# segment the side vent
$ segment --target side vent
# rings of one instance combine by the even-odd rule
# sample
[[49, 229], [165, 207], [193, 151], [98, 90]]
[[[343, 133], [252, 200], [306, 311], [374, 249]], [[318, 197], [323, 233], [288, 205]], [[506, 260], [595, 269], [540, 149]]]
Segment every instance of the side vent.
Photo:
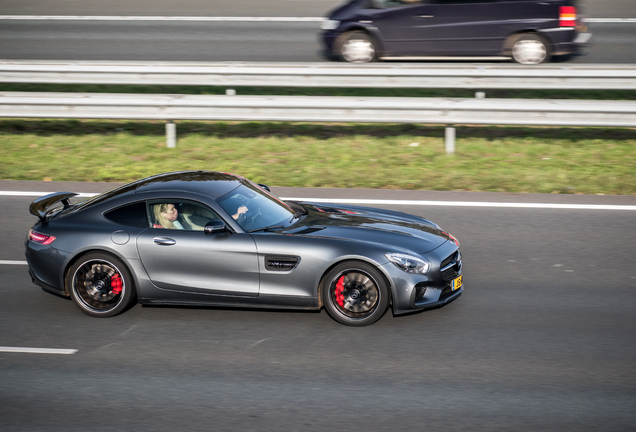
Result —
[[266, 255], [265, 258], [265, 267], [267, 271], [273, 271], [284, 272], [292, 270], [295, 268], [300, 260], [299, 257], [294, 256], [278, 255]]

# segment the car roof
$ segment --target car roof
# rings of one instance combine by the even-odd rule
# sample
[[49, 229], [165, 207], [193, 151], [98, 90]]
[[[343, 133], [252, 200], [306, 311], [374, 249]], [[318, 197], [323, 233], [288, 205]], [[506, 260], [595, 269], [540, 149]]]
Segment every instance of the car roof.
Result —
[[150, 192], [167, 191], [186, 191], [205, 195], [215, 199], [229, 192], [239, 186], [245, 179], [239, 176], [227, 173], [208, 171], [181, 171], [161, 174], [143, 179], [136, 182], [135, 193], [137, 194]]
[[190, 192], [205, 195], [215, 199], [233, 190], [247, 180], [243, 177], [227, 173], [208, 171], [180, 171], [160, 174], [129, 183], [99, 195], [80, 204], [76, 210], [85, 209], [125, 195], [134, 195], [152, 192]]

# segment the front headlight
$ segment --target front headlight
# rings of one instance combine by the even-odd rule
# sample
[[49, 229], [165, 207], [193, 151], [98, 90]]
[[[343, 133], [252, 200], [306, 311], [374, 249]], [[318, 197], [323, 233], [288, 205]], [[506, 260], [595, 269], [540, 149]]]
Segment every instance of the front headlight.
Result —
[[427, 273], [431, 265], [426, 261], [420, 258], [405, 254], [393, 253], [388, 253], [384, 255], [395, 265], [402, 270], [408, 273], [416, 273], [423, 274]]
[[321, 29], [324, 30], [333, 30], [337, 29], [340, 23], [340, 21], [336, 20], [324, 20], [322, 21], [321, 22]]

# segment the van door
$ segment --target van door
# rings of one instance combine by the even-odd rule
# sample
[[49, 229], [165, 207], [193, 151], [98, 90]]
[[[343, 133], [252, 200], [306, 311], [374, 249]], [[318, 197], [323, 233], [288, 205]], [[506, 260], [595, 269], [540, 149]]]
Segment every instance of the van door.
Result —
[[433, 50], [435, 39], [433, 5], [427, 0], [383, 0], [370, 3], [384, 6], [374, 9], [367, 9], [360, 14], [361, 22], [365, 21], [378, 29], [384, 49], [385, 56], [408, 56], [425, 55]]
[[549, 20], [551, 4], [547, 2], [541, 3], [534, 0], [433, 0], [437, 3], [435, 8], [436, 34], [437, 43], [435, 49], [440, 55], [470, 55], [477, 56], [500, 55], [504, 42], [509, 35], [525, 30], [536, 28], [538, 21]]

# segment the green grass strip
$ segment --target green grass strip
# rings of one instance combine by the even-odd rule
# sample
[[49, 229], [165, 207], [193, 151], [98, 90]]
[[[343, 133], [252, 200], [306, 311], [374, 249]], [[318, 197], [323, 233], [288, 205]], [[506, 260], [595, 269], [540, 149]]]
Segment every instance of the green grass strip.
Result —
[[167, 171], [201, 169], [233, 172], [273, 186], [362, 188], [602, 194], [636, 194], [636, 131], [632, 129], [575, 128], [495, 127], [464, 126], [457, 128], [456, 155], [449, 157], [444, 151], [444, 127], [401, 124], [332, 124], [256, 122], [181, 122], [177, 123], [178, 145], [174, 150], [165, 146], [165, 123], [148, 121], [0, 120], [0, 178], [18, 180], [103, 181], [124, 182]]

